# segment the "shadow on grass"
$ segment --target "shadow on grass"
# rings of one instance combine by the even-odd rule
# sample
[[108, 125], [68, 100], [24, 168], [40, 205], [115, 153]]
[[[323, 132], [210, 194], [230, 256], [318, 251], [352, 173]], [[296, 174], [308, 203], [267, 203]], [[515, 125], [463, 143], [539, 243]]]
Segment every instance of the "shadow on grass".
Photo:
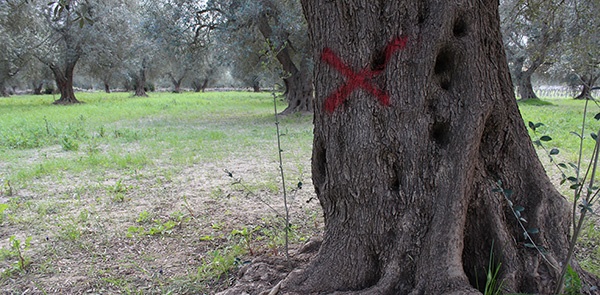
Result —
[[552, 103], [544, 100], [538, 99], [529, 99], [525, 100], [519, 99], [517, 101], [519, 105], [541, 106], [554, 106], [556, 105]]

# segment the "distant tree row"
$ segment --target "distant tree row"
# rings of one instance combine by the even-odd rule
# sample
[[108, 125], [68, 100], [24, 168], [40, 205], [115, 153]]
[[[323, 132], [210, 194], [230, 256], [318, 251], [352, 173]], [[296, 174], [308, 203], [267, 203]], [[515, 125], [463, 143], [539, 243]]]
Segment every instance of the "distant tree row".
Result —
[[538, 98], [532, 87], [532, 77], [536, 74], [541, 78], [552, 81], [567, 82], [572, 86], [580, 86], [581, 91], [577, 98], [589, 98], [591, 89], [595, 84], [600, 76], [600, 37], [597, 32], [600, 22], [597, 12], [600, 7], [600, 1], [594, 0], [502, 0], [500, 9], [505, 48], [514, 84], [521, 99], [533, 99]]
[[[2, 0], [0, 7], [0, 94], [7, 97], [14, 88], [29, 89], [36, 93], [51, 91], [54, 84], [60, 94], [57, 104], [68, 104], [78, 102], [73, 89], [77, 77], [84, 78], [108, 92], [115, 88], [123, 88], [143, 97], [152, 81], [169, 81], [173, 92], [180, 92], [184, 86], [199, 92], [217, 82], [223, 85], [227, 75], [241, 85], [258, 91], [265, 86], [272, 87], [277, 84], [284, 90], [290, 106], [284, 112], [312, 112], [312, 60], [305, 21], [298, 0], [214, 0], [204, 1], [182, 0], [54, 0]], [[501, 0], [501, 7], [504, 41], [513, 80], [522, 99], [536, 98], [531, 79], [536, 75], [544, 79], [563, 81], [568, 77], [582, 88], [579, 98], [589, 97], [591, 89], [600, 76], [599, 63], [599, 37], [595, 31], [600, 21], [593, 13], [598, 10], [598, 1], [564, 0]]]

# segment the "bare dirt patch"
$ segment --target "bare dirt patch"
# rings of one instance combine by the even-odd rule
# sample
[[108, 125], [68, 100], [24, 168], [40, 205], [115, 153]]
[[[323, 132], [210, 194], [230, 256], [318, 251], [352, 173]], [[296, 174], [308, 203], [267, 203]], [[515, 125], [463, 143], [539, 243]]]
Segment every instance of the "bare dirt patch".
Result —
[[[100, 173], [64, 174], [59, 182], [49, 176], [38, 179], [33, 185], [16, 189], [12, 196], [2, 196], [2, 201], [11, 207], [6, 212], [0, 233], [0, 244], [4, 258], [0, 263], [1, 280], [0, 294], [104, 294], [127, 293], [160, 294], [213, 294], [232, 285], [238, 269], [248, 265], [256, 257], [263, 255], [277, 259], [283, 257], [283, 222], [276, 216], [284, 213], [282, 197], [277, 188], [281, 181], [277, 174], [277, 164], [266, 157], [242, 160], [232, 157], [223, 160], [198, 163], [175, 169], [153, 165], [137, 170], [112, 170]], [[292, 247], [303, 244], [310, 236], [318, 235], [322, 226], [320, 208], [314, 196], [310, 179], [304, 179], [302, 189], [290, 194], [291, 201]], [[22, 242], [21, 252], [28, 264], [22, 270], [15, 266], [18, 259], [9, 242], [11, 236]], [[235, 255], [231, 268], [218, 268], [226, 264], [226, 255]], [[240, 178], [247, 188], [231, 183]], [[229, 177], [225, 169], [233, 172], [236, 179]], [[27, 248], [24, 243], [28, 238], [31, 242]], [[302, 165], [309, 167], [308, 161]]]

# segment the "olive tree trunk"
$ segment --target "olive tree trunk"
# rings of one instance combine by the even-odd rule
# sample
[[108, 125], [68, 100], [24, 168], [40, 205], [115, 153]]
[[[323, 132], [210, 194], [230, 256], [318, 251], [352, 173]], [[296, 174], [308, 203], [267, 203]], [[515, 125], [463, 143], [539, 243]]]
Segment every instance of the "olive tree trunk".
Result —
[[48, 64], [54, 76], [56, 83], [61, 95], [59, 99], [53, 102], [53, 104], [66, 105], [80, 103], [80, 101], [75, 97], [73, 85], [73, 78], [75, 66], [79, 58], [78, 56], [73, 58], [68, 58], [63, 68], [53, 63]]
[[[281, 114], [288, 114], [300, 112], [312, 112], [313, 108], [313, 82], [310, 75], [308, 61], [303, 60], [298, 67], [291, 57], [289, 46], [285, 44], [279, 44], [280, 48], [273, 48], [276, 54], [276, 58], [281, 65], [287, 77], [283, 79], [286, 88], [285, 95], [288, 102], [288, 106]], [[271, 43], [274, 36], [267, 15], [263, 13], [259, 16], [257, 21], [259, 30], [265, 39]]]
[[540, 97], [538, 97], [533, 89], [531, 78], [533, 73], [529, 71], [522, 71], [518, 76], [517, 81], [518, 85], [517, 89], [518, 89], [519, 96], [521, 100], [537, 99]]
[[[302, 0], [314, 50], [315, 66], [315, 118], [312, 175], [317, 195], [323, 208], [325, 223], [324, 238], [320, 251], [306, 268], [294, 271], [279, 286], [280, 294], [328, 294], [338, 290], [354, 294], [479, 294], [485, 284], [490, 252], [501, 266], [498, 281], [503, 281], [503, 292], [551, 294], [568, 248], [569, 214], [567, 201], [554, 189], [537, 157], [517, 107], [501, 38], [497, 0], [417, 0], [395, 1], [342, 0], [320, 1]], [[527, 229], [538, 229], [539, 233], [532, 235], [534, 242], [546, 251], [545, 256], [529, 245], [509, 203], [497, 189], [509, 191], [512, 204], [525, 208], [520, 213]]]
[[177, 78], [172, 74], [174, 73], [168, 73], [168, 75], [173, 85], [173, 92], [176, 93], [181, 93], [181, 85], [183, 81], [187, 74], [187, 70]]
[[141, 66], [138, 70], [136, 74], [135, 71], [132, 75], [134, 86], [134, 96], [139, 97], [146, 97], [148, 96], [146, 92], [146, 73], [147, 69], [146, 62], [147, 64], [146, 58], [143, 58], [141, 62]]
[[4, 81], [0, 79], [0, 97], [8, 97], [10, 96], [8, 91], [6, 90], [5, 83]]
[[591, 99], [592, 97], [591, 91], [600, 76], [596, 76], [592, 74], [588, 74], [590, 75], [584, 75], [581, 79], [582, 89], [579, 95], [576, 96], [575, 99]]

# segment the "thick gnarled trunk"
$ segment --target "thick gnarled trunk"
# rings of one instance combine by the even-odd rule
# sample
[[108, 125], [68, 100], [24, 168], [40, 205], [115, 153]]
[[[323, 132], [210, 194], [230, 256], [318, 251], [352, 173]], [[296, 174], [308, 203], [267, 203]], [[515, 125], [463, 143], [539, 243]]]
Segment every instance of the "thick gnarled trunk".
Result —
[[534, 92], [531, 80], [532, 72], [528, 71], [524, 71], [519, 74], [517, 79], [519, 96], [521, 100], [538, 99], [538, 97]]
[[63, 70], [58, 66], [54, 64], [50, 64], [49, 66], [54, 76], [56, 84], [59, 90], [61, 95], [59, 99], [53, 102], [53, 104], [65, 105], [79, 103], [81, 102], [75, 97], [73, 85], [73, 81], [74, 69], [78, 58], [73, 58], [68, 60]]
[[33, 94], [36, 95], [41, 95], [42, 93], [42, 89], [44, 84], [43, 80], [42, 82], [33, 81], [35, 82], [32, 82], [33, 90]]
[[134, 90], [134, 96], [141, 97], [146, 97], [148, 96], [146, 92], [146, 59], [143, 59], [141, 67], [138, 71], [138, 73], [133, 74]]
[[576, 96], [575, 99], [591, 99], [592, 97], [591, 91], [595, 84], [599, 76], [595, 76], [591, 74], [590, 75], [586, 75], [581, 78], [582, 82], [582, 89], [579, 95]]
[[183, 81], [183, 80], [186, 76], [186, 72], [188, 71], [186, 71], [178, 78], [177, 78], [171, 73], [168, 74], [172, 84], [173, 84], [173, 92], [176, 93], [181, 93], [181, 85]]
[[262, 35], [271, 44], [273, 52], [276, 52], [276, 58], [281, 65], [287, 77], [283, 79], [286, 87], [285, 95], [288, 102], [288, 107], [281, 114], [301, 113], [312, 112], [313, 108], [313, 83], [309, 70], [308, 61], [305, 60], [300, 63], [300, 68], [293, 62], [288, 44], [273, 44], [274, 39], [273, 32], [268, 19], [267, 15], [263, 13], [258, 18], [258, 28]]
[[8, 97], [10, 96], [9, 93], [6, 88], [5, 85], [4, 81], [0, 80], [0, 97]]
[[[337, 0], [321, 2], [302, 0], [314, 49], [316, 89], [312, 173], [316, 192], [324, 211], [325, 225], [324, 240], [318, 255], [306, 268], [292, 273], [280, 286], [280, 294], [327, 294], [337, 291], [347, 291], [354, 294], [477, 294], [484, 287], [490, 252], [502, 265], [498, 280], [503, 282], [503, 292], [551, 294], [559, 272], [559, 264], [566, 258], [569, 214], [566, 200], [554, 189], [536, 155], [517, 107], [499, 29], [498, 2], [493, 0], [411, 1], [347, 1]], [[526, 227], [540, 229], [533, 237], [535, 243], [547, 249], [545, 256], [530, 248], [508, 202], [497, 191], [500, 181], [502, 189], [512, 189], [511, 202], [526, 209], [520, 214], [528, 220]]]

